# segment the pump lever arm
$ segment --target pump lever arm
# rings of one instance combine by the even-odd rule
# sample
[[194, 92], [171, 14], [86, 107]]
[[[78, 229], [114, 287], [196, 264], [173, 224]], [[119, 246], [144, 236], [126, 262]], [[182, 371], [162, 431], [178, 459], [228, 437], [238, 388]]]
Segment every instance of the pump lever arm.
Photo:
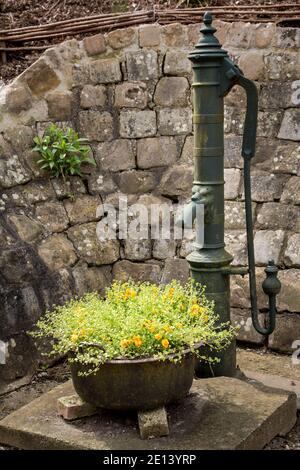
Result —
[[237, 79], [236, 83], [245, 89], [247, 100], [247, 107], [244, 128], [242, 150], [242, 155], [244, 159], [244, 181], [246, 222], [249, 276], [252, 323], [257, 332], [263, 335], [269, 335], [275, 330], [276, 314], [276, 295], [280, 292], [281, 284], [277, 277], [278, 269], [271, 260], [265, 270], [267, 276], [262, 285], [265, 294], [269, 296], [269, 306], [267, 327], [261, 327], [258, 317], [256, 285], [255, 264], [253, 232], [251, 192], [251, 159], [255, 154], [256, 131], [257, 127], [258, 101], [258, 95], [255, 83], [240, 74]]

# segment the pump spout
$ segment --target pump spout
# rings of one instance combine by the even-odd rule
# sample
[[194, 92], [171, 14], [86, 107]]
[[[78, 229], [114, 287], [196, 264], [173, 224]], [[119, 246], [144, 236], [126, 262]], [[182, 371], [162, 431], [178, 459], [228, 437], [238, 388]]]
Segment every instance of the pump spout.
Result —
[[206, 187], [193, 187], [193, 194], [189, 202], [184, 206], [183, 210], [182, 217], [178, 219], [176, 225], [185, 229], [193, 229], [195, 221], [203, 223], [203, 214], [207, 214], [208, 211], [211, 207], [210, 197], [211, 191]]

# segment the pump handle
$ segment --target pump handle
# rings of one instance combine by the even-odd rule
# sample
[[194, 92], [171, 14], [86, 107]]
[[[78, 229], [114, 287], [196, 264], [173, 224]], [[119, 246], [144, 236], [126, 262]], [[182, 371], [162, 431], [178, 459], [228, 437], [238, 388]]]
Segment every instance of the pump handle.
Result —
[[247, 108], [244, 126], [242, 150], [242, 155], [244, 159], [244, 181], [245, 203], [247, 241], [249, 278], [250, 288], [251, 312], [253, 325], [256, 331], [263, 335], [269, 335], [275, 330], [276, 316], [276, 295], [280, 292], [281, 284], [277, 277], [278, 269], [274, 264], [274, 260], [270, 260], [265, 270], [267, 276], [262, 285], [265, 294], [269, 296], [269, 301], [268, 322], [267, 327], [261, 327], [258, 317], [256, 285], [255, 264], [253, 232], [252, 207], [251, 196], [251, 159], [255, 154], [255, 148], [257, 124], [258, 106], [258, 95], [255, 83], [244, 77], [241, 73], [235, 82], [245, 89], [247, 101]]

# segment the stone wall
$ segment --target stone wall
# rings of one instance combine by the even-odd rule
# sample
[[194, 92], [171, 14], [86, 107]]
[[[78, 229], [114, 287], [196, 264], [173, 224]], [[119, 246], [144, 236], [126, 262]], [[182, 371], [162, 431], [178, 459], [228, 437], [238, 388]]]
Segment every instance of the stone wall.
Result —
[[[1, 340], [5, 342], [8, 353], [6, 364], [0, 366], [1, 379], [10, 380], [24, 375], [32, 368], [36, 355], [33, 345], [25, 333], [47, 307], [89, 290], [102, 289], [114, 278], [123, 279], [129, 277], [166, 282], [174, 276], [184, 279], [189, 275], [185, 257], [190, 248], [190, 242], [145, 241], [141, 242], [111, 240], [100, 243], [96, 236], [97, 208], [101, 202], [117, 203], [118, 195], [127, 194], [129, 202], [141, 202], [147, 205], [157, 202], [180, 203], [189, 197], [193, 178], [190, 93], [191, 69], [187, 54], [197, 42], [199, 26], [173, 24], [166, 26], [150, 25], [120, 30], [87, 38], [80, 42], [71, 40], [47, 51], [26, 71], [0, 92], [0, 238]], [[278, 328], [269, 341], [270, 348], [285, 352], [291, 351], [292, 340], [300, 339], [300, 173], [299, 156], [300, 80], [299, 30], [277, 28], [273, 25], [230, 24], [215, 21], [220, 40], [247, 76], [257, 82], [260, 99], [257, 152], [254, 162], [252, 179], [255, 227], [255, 245], [259, 285], [263, 277], [263, 266], [271, 256], [281, 268], [282, 291], [279, 297]], [[235, 256], [234, 265], [246, 264], [245, 229], [242, 176], [243, 163], [240, 155], [245, 99], [241, 89], [234, 89], [226, 99], [225, 122], [226, 133], [225, 180], [227, 249]], [[88, 138], [96, 165], [84, 168], [84, 177], [73, 177], [68, 181], [52, 179], [37, 167], [37, 155], [31, 151], [33, 135], [42, 132], [49, 122], [68, 124]], [[241, 324], [240, 339], [259, 343], [263, 340], [252, 330], [249, 318], [248, 279], [237, 277], [232, 280], [232, 314], [234, 322]], [[267, 303], [259, 286], [259, 308], [264, 309]]]

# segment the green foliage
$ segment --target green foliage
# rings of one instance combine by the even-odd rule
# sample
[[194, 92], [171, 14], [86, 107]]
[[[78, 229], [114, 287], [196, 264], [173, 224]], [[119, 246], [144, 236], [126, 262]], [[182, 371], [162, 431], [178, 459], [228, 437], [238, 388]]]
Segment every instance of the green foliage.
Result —
[[32, 150], [39, 153], [41, 158], [37, 163], [39, 164], [40, 168], [48, 170], [53, 177], [62, 176], [64, 179], [66, 176], [81, 175], [81, 165], [88, 163], [95, 164], [95, 162], [89, 157], [90, 149], [87, 145], [82, 145], [88, 140], [84, 138], [79, 138], [78, 134], [73, 129], [69, 128], [63, 129], [52, 123], [44, 132], [42, 137], [36, 136], [34, 139], [35, 146]]
[[47, 312], [30, 334], [37, 338], [54, 338], [54, 344], [51, 354], [65, 354], [72, 353], [70, 359], [90, 366], [89, 373], [95, 372], [102, 363], [116, 358], [129, 358], [156, 357], [161, 360], [170, 359], [174, 361], [179, 359], [185, 349], [190, 348], [200, 357], [210, 361], [217, 360], [211, 356], [204, 356], [200, 346], [209, 346], [211, 351], [218, 351], [228, 346], [235, 334], [235, 330], [228, 324], [219, 324], [218, 317], [214, 312], [214, 304], [206, 299], [203, 287], [191, 281], [184, 286], [175, 281], [168, 285], [160, 286], [149, 283], [136, 283], [130, 281], [125, 283], [115, 282], [106, 292], [106, 298], [102, 299], [97, 293], [86, 294], [83, 298], [71, 300], [63, 306], [56, 307], [52, 312]]

